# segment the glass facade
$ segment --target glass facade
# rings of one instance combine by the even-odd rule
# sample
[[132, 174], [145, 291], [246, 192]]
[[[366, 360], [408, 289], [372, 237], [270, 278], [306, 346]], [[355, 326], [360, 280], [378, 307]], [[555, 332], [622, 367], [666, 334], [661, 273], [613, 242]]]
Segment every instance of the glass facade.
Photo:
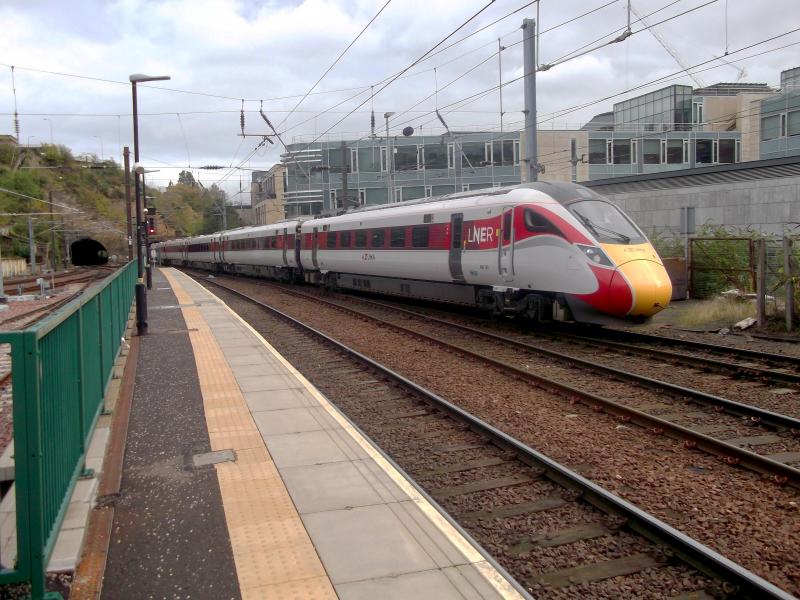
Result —
[[692, 90], [691, 86], [674, 85], [641, 96], [623, 101], [614, 105], [614, 123], [615, 129], [627, 129], [660, 132], [689, 130], [693, 121]]
[[785, 71], [781, 74], [782, 92], [760, 101], [761, 117], [760, 124], [760, 155], [762, 159], [775, 158], [800, 154], [800, 68]]
[[[428, 197], [463, 191], [520, 183], [520, 132], [483, 132], [450, 135], [393, 137], [388, 140], [379, 137], [345, 142], [337, 141], [289, 145], [281, 161], [286, 167], [285, 205], [287, 217], [332, 212], [359, 205], [374, 205]], [[342, 173], [347, 173], [346, 188]]]

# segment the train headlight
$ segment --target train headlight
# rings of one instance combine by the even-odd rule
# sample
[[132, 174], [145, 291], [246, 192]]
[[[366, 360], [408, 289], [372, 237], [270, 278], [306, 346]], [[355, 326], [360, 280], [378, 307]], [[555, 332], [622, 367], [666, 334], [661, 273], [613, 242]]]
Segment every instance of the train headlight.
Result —
[[613, 267], [613, 264], [609, 258], [601, 248], [594, 246], [579, 244], [575, 244], [585, 255], [591, 261], [599, 265]]

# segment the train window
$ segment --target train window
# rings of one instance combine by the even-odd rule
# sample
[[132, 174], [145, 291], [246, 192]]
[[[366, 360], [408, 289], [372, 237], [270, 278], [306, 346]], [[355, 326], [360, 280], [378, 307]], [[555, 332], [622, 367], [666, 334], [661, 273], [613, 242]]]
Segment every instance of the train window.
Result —
[[608, 202], [598, 200], [576, 201], [567, 207], [589, 231], [602, 243], [641, 243], [646, 240], [643, 235], [628, 217], [623, 214], [617, 207]]
[[357, 230], [355, 233], [355, 248], [366, 248], [367, 232], [364, 230]]
[[423, 223], [432, 223], [433, 221], [433, 214], [429, 213], [423, 215]]
[[351, 233], [348, 231], [344, 231], [339, 233], [340, 239], [340, 247], [345, 248], [350, 248], [351, 244], [350, 245], [351, 239]]
[[528, 231], [539, 233], [548, 233], [557, 235], [561, 235], [561, 232], [544, 216], [530, 208], [525, 208], [524, 217], [525, 226]]
[[405, 247], [405, 227], [396, 227], [390, 229], [390, 246], [394, 248], [399, 247]]
[[336, 246], [336, 232], [328, 232], [327, 235], [327, 248], [335, 248]]
[[512, 212], [509, 210], [503, 214], [503, 242], [510, 242], [511, 234]]
[[412, 247], [417, 248], [427, 248], [429, 244], [429, 228], [424, 226], [418, 226], [412, 228]]
[[371, 248], [383, 248], [385, 243], [385, 229], [374, 229], [371, 233]]

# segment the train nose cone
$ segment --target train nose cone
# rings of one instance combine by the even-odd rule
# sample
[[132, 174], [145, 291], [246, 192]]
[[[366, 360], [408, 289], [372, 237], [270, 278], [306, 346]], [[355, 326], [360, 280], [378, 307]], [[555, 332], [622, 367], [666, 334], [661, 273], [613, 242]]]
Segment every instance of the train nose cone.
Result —
[[664, 309], [669, 303], [672, 292], [671, 282], [665, 269], [662, 264], [649, 260], [641, 259], [627, 262], [619, 266], [612, 279], [612, 290], [618, 285], [623, 285], [620, 279], [624, 279], [631, 290], [633, 298], [631, 306], [623, 312], [633, 317], [649, 317]]

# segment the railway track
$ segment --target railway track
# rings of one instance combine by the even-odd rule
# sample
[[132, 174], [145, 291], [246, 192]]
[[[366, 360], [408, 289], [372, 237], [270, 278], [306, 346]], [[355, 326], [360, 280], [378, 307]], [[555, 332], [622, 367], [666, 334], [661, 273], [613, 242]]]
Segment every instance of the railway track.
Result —
[[[284, 293], [309, 299], [362, 318], [369, 319], [437, 344], [449, 351], [479, 359], [516, 377], [543, 387], [569, 401], [582, 403], [599, 412], [606, 412], [619, 418], [623, 423], [634, 423], [657, 435], [664, 434], [683, 441], [687, 448], [698, 449], [717, 456], [728, 465], [738, 465], [768, 476], [775, 482], [800, 487], [800, 420], [789, 416], [572, 356], [521, 340], [446, 320], [371, 299], [358, 298], [359, 309], [354, 308], [351, 296], [344, 297], [341, 302], [278, 284], [259, 282], [259, 285], [272, 286]], [[657, 391], [658, 400], [643, 391]], [[606, 380], [598, 384], [598, 375]]]
[[240, 291], [227, 286], [218, 280], [211, 281], [215, 290], [274, 345], [376, 442], [437, 502], [505, 568], [533, 597], [692, 597], [691, 593], [758, 598], [791, 598], [785, 592], [590, 481], [399, 374], [322, 333]]

